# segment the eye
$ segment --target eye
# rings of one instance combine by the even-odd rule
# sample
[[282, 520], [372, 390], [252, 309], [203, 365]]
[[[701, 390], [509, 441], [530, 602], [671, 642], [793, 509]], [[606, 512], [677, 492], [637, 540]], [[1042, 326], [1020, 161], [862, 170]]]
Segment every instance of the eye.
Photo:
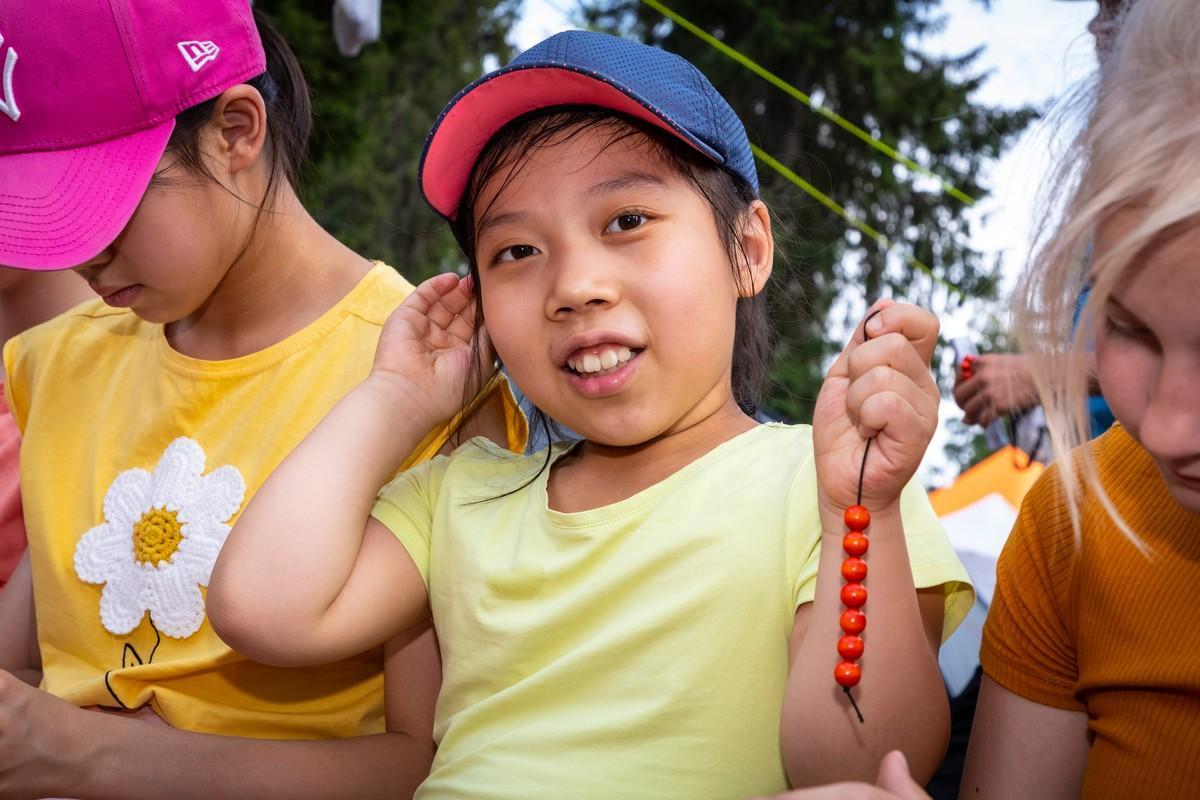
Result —
[[1115, 318], [1110, 314], [1106, 314], [1104, 320], [1106, 332], [1110, 335], [1133, 342], [1147, 344], [1157, 348], [1157, 340], [1149, 329], [1139, 324], [1126, 322]]
[[533, 245], [517, 244], [506, 248], [498, 252], [493, 260], [496, 262], [511, 262], [531, 257], [539, 252]]
[[613, 218], [604, 229], [604, 233], [616, 233], [630, 231], [640, 227], [650, 220], [650, 217], [645, 213], [637, 211], [626, 211]]

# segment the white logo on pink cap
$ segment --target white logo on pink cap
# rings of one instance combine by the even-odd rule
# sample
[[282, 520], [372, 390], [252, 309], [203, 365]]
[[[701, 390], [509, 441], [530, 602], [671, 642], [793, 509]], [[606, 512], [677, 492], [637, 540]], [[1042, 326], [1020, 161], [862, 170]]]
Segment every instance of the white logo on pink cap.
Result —
[[216, 58], [219, 52], [219, 47], [211, 41], [184, 41], [177, 44], [179, 50], [191, 68], [193, 72], [199, 71], [204, 65]]
[[[10, 46], [5, 57], [2, 82], [3, 92], [3, 97], [0, 101], [0, 111], [6, 115], [15, 122], [19, 120], [21, 113], [17, 105], [13, 92], [12, 80], [15, 67], [18, 57], [16, 50]], [[0, 47], [3, 46], [4, 38], [0, 33]]]

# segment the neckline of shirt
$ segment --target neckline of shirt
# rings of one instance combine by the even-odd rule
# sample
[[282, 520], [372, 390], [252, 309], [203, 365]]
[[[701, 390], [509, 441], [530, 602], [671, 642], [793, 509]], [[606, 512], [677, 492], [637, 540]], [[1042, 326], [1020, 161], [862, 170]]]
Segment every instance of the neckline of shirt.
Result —
[[224, 378], [248, 376], [262, 371], [277, 364], [291, 355], [304, 349], [329, 334], [349, 315], [350, 309], [363, 295], [375, 288], [379, 281], [381, 271], [391, 269], [380, 261], [373, 261], [371, 268], [349, 292], [314, 321], [287, 337], [260, 350], [230, 359], [208, 360], [188, 356], [174, 349], [167, 340], [164, 325], [155, 325], [152, 336], [164, 367], [176, 373], [195, 378]]
[[730, 438], [670, 475], [626, 498], [613, 503], [575, 512], [558, 511], [550, 507], [547, 492], [549, 476], [555, 462], [580, 443], [577, 441], [553, 443], [550, 464], [541, 473], [532, 487], [539, 506], [549, 524], [558, 529], [581, 533], [618, 523], [637, 514], [698, 472], [702, 471], [712, 464], [751, 443], [766, 430], [791, 429], [795, 427], [781, 423], [768, 422], [759, 424]]

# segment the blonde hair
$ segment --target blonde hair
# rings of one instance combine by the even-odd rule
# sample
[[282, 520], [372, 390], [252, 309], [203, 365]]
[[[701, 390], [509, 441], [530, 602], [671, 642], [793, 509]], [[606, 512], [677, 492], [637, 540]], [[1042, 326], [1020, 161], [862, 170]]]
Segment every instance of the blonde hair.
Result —
[[[1022, 351], [1027, 354], [1041, 397], [1075, 529], [1079, 532], [1079, 499], [1086, 485], [1129, 538], [1140, 544], [1137, 536], [1120, 517], [1103, 487], [1090, 449], [1078, 447], [1089, 437], [1087, 356], [1106, 303], [1113, 290], [1147, 247], [1174, 226], [1200, 223], [1200, 3], [1195, 0], [1141, 0], [1126, 11], [1112, 51], [1105, 58], [1095, 84], [1080, 89], [1073, 106], [1087, 111], [1087, 121], [1053, 176], [1044, 198], [1068, 198], [1058, 209], [1048, 209], [1035, 240], [1034, 252], [1014, 297], [1014, 321]], [[1142, 214], [1135, 225], [1111, 249], [1093, 259], [1090, 255], [1098, 230], [1120, 212], [1132, 209]], [[1078, 304], [1088, 288], [1086, 303]]]

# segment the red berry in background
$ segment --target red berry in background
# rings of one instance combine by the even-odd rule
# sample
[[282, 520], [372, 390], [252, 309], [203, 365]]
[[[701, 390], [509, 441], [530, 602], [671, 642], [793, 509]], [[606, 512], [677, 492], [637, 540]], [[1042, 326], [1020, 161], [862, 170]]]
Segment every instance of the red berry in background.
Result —
[[860, 583], [866, 578], [868, 569], [865, 561], [857, 557], [849, 557], [843, 563], [841, 569], [841, 574], [846, 581], [854, 583]]
[[858, 659], [862, 654], [864, 650], [864, 642], [862, 638], [856, 635], [844, 635], [838, 640], [837, 649], [839, 654], [844, 660], [851, 661]]
[[848, 609], [841, 614], [840, 621], [840, 626], [843, 631], [848, 634], [855, 635], [861, 634], [865, 629], [866, 625], [866, 616], [860, 610], [854, 609]]
[[838, 664], [835, 670], [835, 679], [838, 684], [846, 688], [851, 688], [857, 685], [861, 678], [861, 671], [858, 665], [849, 661], [845, 661]]
[[847, 508], [844, 514], [844, 523], [851, 531], [860, 532], [866, 529], [870, 524], [871, 519], [869, 511], [864, 507], [860, 505], [855, 505]]

